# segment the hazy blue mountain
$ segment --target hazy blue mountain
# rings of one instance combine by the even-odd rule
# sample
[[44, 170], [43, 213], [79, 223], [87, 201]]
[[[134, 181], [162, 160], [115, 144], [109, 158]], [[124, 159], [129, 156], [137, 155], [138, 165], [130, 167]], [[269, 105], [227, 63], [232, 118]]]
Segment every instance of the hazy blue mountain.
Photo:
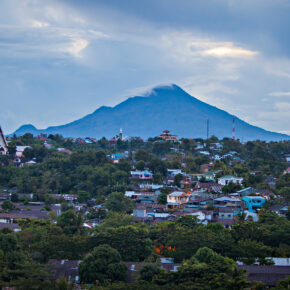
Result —
[[[42, 132], [51, 133], [57, 133], [67, 137], [87, 137], [87, 136], [100, 138], [104, 136], [110, 138], [118, 133], [121, 127], [125, 135], [130, 136], [140, 136], [144, 138], [156, 136], [160, 134], [164, 129], [168, 129], [179, 137], [190, 137], [188, 138], [206, 137], [206, 121], [209, 117], [209, 134], [214, 135], [220, 138], [232, 136], [232, 125], [233, 115], [201, 101], [191, 96], [176, 85], [158, 86], [143, 96], [132, 97], [114, 107], [101, 107], [92, 113], [76, 121], [63, 125], [40, 130], [31, 125], [25, 125], [19, 128], [14, 134], [21, 135], [27, 132], [35, 134]], [[257, 139], [266, 140], [273, 140], [290, 139], [288, 135], [271, 132], [249, 124], [235, 117], [236, 133], [236, 137], [244, 141]]]

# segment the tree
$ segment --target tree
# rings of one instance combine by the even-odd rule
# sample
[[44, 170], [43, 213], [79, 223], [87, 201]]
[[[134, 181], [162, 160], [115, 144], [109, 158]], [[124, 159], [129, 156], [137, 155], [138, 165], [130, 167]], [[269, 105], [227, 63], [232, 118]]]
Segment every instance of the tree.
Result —
[[266, 257], [270, 256], [272, 251], [270, 247], [266, 246], [262, 243], [250, 240], [240, 240], [237, 245], [236, 250], [238, 252], [237, 257], [240, 261], [242, 261], [246, 264], [252, 264], [258, 259], [260, 264], [267, 264]]
[[80, 232], [82, 227], [82, 218], [81, 213], [77, 214], [71, 209], [69, 209], [61, 214], [57, 219], [57, 225], [63, 228], [64, 233], [69, 234], [73, 234], [77, 232]]
[[157, 200], [159, 204], [166, 204], [167, 202], [167, 196], [170, 192], [170, 189], [168, 188], [163, 188], [161, 189], [161, 193], [158, 197]]
[[16, 193], [12, 193], [11, 197], [11, 201], [14, 202], [18, 202], [18, 195]]
[[144, 280], [150, 282], [152, 281], [153, 277], [161, 272], [161, 270], [160, 265], [154, 264], [145, 264], [140, 270], [140, 280]]
[[136, 225], [120, 226], [115, 228], [103, 226], [96, 228], [96, 234], [90, 239], [92, 247], [102, 244], [108, 244], [112, 247], [118, 250], [121, 256], [123, 261], [142, 261], [152, 254], [153, 246], [151, 239], [149, 237], [149, 230], [144, 225], [140, 225]]
[[180, 267], [179, 267], [177, 272], [166, 273], [162, 272], [154, 277], [153, 282], [158, 285], [162, 286], [166, 289], [170, 288], [175, 289], [179, 288], [182, 289], [237, 289], [235, 290], [243, 289], [250, 284], [246, 281], [246, 272], [243, 270], [238, 270], [234, 261], [216, 253], [209, 248], [203, 247], [198, 250], [197, 253], [188, 260], [184, 261]]
[[199, 225], [198, 220], [199, 219], [195, 216], [191, 216], [189, 215], [187, 216], [183, 216], [179, 218], [176, 220], [175, 221], [176, 224], [184, 226], [184, 227], [193, 228], [197, 227]]
[[14, 207], [13, 203], [11, 201], [5, 200], [2, 204], [1, 206], [3, 210], [5, 210], [9, 211], [13, 209]]
[[223, 187], [222, 189], [223, 193], [232, 193], [236, 192], [242, 188], [240, 184], [233, 183], [232, 180], [230, 183], [224, 186]]
[[105, 205], [107, 209], [113, 211], [126, 213], [130, 213], [132, 212], [134, 207], [134, 203], [131, 199], [127, 197], [121, 192], [115, 192], [111, 193], [105, 202]]
[[138, 170], [142, 170], [140, 171], [144, 170], [145, 166], [145, 162], [143, 160], [139, 160], [136, 165], [136, 169]]
[[126, 271], [126, 267], [121, 261], [121, 257], [118, 251], [105, 244], [97, 247], [89, 254], [85, 257], [83, 261], [79, 266], [79, 270], [80, 278], [83, 283], [94, 283], [98, 282], [103, 283], [107, 281], [121, 281], [125, 280]]
[[180, 183], [183, 179], [183, 175], [181, 174], [176, 174], [174, 177], [174, 185], [175, 185], [179, 187], [180, 187]]
[[82, 203], [87, 202], [90, 198], [90, 194], [86, 191], [79, 191], [78, 194], [78, 202]]
[[140, 149], [136, 151], [135, 156], [134, 156], [136, 161], [144, 160], [142, 161], [147, 162], [150, 160], [150, 153], [147, 151]]

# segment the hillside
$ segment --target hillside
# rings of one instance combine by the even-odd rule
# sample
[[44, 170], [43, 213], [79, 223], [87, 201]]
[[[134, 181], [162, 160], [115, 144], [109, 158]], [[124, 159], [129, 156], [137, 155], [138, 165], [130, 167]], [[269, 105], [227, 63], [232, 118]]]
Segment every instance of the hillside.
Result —
[[[145, 95], [129, 98], [123, 102], [114, 107], [101, 107], [92, 113], [76, 121], [63, 125], [40, 130], [31, 125], [24, 125], [14, 132], [17, 136], [29, 132], [35, 134], [42, 132], [50, 133], [54, 134], [57, 133], [67, 137], [84, 137], [88, 136], [93, 137], [100, 138], [104, 136], [110, 138], [115, 135], [122, 128], [126, 136], [140, 136], [145, 138], [159, 135], [166, 128], [179, 137], [187, 137], [191, 138], [206, 137], [206, 119], [209, 118], [210, 126], [209, 134], [214, 135], [220, 138], [232, 136], [232, 123], [233, 115], [201, 101], [191, 96], [176, 85], [156, 87]], [[266, 140], [275, 140], [290, 139], [290, 136], [282, 134], [271, 132], [249, 124], [236, 117], [236, 137], [244, 141], [257, 139]]]

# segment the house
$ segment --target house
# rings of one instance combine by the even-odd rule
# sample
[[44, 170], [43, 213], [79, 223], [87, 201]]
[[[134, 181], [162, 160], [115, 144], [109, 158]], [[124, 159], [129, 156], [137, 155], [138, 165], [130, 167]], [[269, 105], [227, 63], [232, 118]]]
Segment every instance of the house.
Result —
[[241, 197], [250, 195], [251, 194], [257, 193], [258, 191], [257, 189], [250, 187], [246, 187], [248, 188], [242, 189], [236, 192], [241, 196]]
[[[139, 275], [141, 268], [147, 264], [149, 264], [145, 262], [124, 262], [127, 268], [126, 281], [127, 282], [133, 282], [139, 278]], [[168, 258], [161, 258], [160, 264], [160, 268], [165, 270], [167, 272], [177, 272], [178, 267], [182, 266], [180, 265], [182, 264], [176, 263]]]
[[21, 229], [19, 225], [15, 223], [0, 222], [0, 230], [7, 228], [12, 230], [13, 232], [17, 232], [21, 231]]
[[189, 195], [187, 193], [179, 191], [175, 191], [167, 195], [167, 203], [176, 203], [180, 205], [185, 203], [188, 202], [189, 198]]
[[283, 174], [290, 174], [290, 167], [288, 167], [288, 168], [284, 170]]
[[222, 185], [211, 182], [200, 182], [198, 181], [195, 186], [194, 189], [195, 192], [214, 192], [218, 193], [222, 192]]
[[199, 142], [195, 142], [195, 149], [198, 150], [202, 150], [204, 148], [204, 144], [203, 144]]
[[199, 151], [200, 154], [208, 156], [210, 155], [210, 152], [206, 151]]
[[222, 207], [218, 209], [218, 217], [217, 222], [222, 224], [225, 228], [231, 228], [234, 223], [235, 223], [234, 216], [234, 210], [232, 208], [228, 207]]
[[142, 183], [144, 184], [139, 184], [139, 188], [142, 189], [157, 190], [164, 187], [164, 185], [160, 184], [146, 183]]
[[16, 152], [15, 156], [21, 158], [23, 157], [24, 150], [32, 147], [30, 146], [16, 146]]
[[228, 175], [226, 176], [224, 176], [220, 178], [218, 178], [218, 183], [224, 186], [229, 184], [231, 182], [235, 184], [239, 184], [241, 185], [243, 181], [243, 178], [241, 177], [236, 177]]
[[176, 142], [178, 140], [176, 135], [171, 135], [170, 131], [168, 130], [164, 130], [158, 137], [163, 140], [166, 141], [171, 141]]
[[264, 198], [260, 196], [246, 196], [241, 199], [245, 202], [245, 207], [251, 212], [257, 212], [257, 210], [259, 210], [263, 207], [264, 207], [266, 202], [265, 198]]
[[37, 162], [33, 160], [32, 160], [25, 162], [24, 165], [30, 166], [38, 164], [37, 163]]
[[8, 152], [8, 145], [4, 134], [0, 125], [0, 154], [2, 155], [6, 155]]
[[109, 157], [113, 162], [114, 163], [116, 164], [119, 163], [120, 159], [123, 158], [124, 158], [124, 154], [120, 153], [116, 153], [116, 154], [107, 155], [107, 157]]
[[64, 148], [57, 148], [57, 151], [62, 153], [71, 154], [72, 154], [72, 151], [68, 149]]
[[138, 195], [136, 202], [137, 203], [142, 204], [149, 203], [154, 204], [157, 200], [157, 198], [154, 193], [149, 193], [151, 194], [142, 193], [144, 194]]
[[287, 278], [290, 274], [290, 266], [279, 266], [273, 265], [269, 266], [251, 265], [240, 265], [239, 264], [238, 269], [243, 269], [247, 271], [248, 272], [247, 281], [252, 282], [256, 281], [265, 283], [267, 287], [271, 287], [276, 285], [280, 280], [283, 280]]
[[206, 225], [212, 220], [212, 212], [210, 211], [205, 211], [197, 210], [199, 211], [194, 211], [188, 214], [191, 216], [194, 216], [198, 219], [199, 223]]
[[153, 173], [150, 172], [146, 170], [145, 171], [141, 171], [135, 170], [137, 171], [131, 171], [131, 174], [132, 178], [136, 178], [142, 180], [149, 180], [153, 179]]
[[52, 275], [47, 277], [47, 279], [56, 280], [62, 277], [63, 277], [68, 281], [72, 281], [79, 284], [79, 280], [78, 267], [81, 262], [81, 260], [65, 260], [49, 259], [47, 263], [49, 273]]
[[257, 213], [252, 212], [245, 210], [244, 212], [246, 216], [245, 217], [245, 221], [249, 221], [258, 222], [259, 218]]
[[223, 145], [220, 143], [210, 143], [210, 147], [209, 145], [210, 150], [219, 150], [223, 148]]
[[270, 188], [274, 188], [276, 184], [277, 178], [272, 176], [268, 176], [265, 178], [265, 182], [269, 185]]
[[78, 195], [72, 194], [51, 194], [52, 197], [56, 200], [64, 199], [65, 201], [72, 202], [76, 201], [78, 199]]
[[141, 218], [145, 218], [147, 217], [146, 208], [143, 206], [137, 206], [133, 211], [133, 216], [136, 217]]
[[213, 200], [212, 198], [208, 198], [199, 196], [190, 196], [190, 199], [185, 203], [183, 208], [184, 212], [192, 212], [192, 210], [197, 209], [205, 209], [208, 205], [212, 205], [213, 204]]
[[212, 170], [214, 165], [211, 163], [209, 164], [204, 164], [200, 165], [200, 171], [201, 173], [205, 173], [210, 171]]
[[139, 198], [137, 197], [143, 195], [140, 193], [138, 193], [134, 191], [125, 191], [125, 196], [134, 200], [136, 200]]
[[242, 207], [242, 200], [239, 198], [228, 196], [224, 196], [214, 199], [213, 206], [218, 208], [221, 207], [229, 207], [233, 208], [237, 213]]
[[269, 209], [271, 211], [276, 213], [280, 216], [285, 216], [288, 211], [290, 207], [290, 204], [288, 203], [282, 203], [284, 204], [279, 204], [271, 206]]
[[167, 169], [167, 173], [168, 177], [174, 177], [178, 174], [184, 175], [186, 173], [183, 173], [181, 169]]
[[234, 217], [233, 209], [229, 207], [220, 207], [218, 210], [218, 220], [231, 219], [235, 218]]

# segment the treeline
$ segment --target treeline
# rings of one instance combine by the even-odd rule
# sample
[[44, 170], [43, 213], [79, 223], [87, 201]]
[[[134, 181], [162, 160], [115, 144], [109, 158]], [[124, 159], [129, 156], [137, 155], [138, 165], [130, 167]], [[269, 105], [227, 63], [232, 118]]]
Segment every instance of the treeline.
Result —
[[[104, 262], [114, 260], [111, 256], [119, 257], [119, 262], [127, 261], [144, 262], [151, 265], [149, 271], [154, 273], [147, 280], [154, 281], [152, 287], [167, 287], [181, 284], [182, 289], [214, 289], [212, 288], [198, 288], [199, 283], [203, 283], [207, 279], [214, 285], [237, 285], [233, 289], [240, 289], [241, 285], [246, 282], [245, 277], [242, 273], [238, 272], [233, 261], [240, 260], [247, 264], [251, 264], [257, 261], [261, 264], [271, 264], [265, 257], [290, 257], [290, 220], [285, 218], [264, 210], [259, 213], [259, 222], [244, 222], [242, 215], [239, 222], [234, 225], [232, 229], [227, 229], [219, 224], [202, 225], [198, 223], [195, 217], [190, 216], [182, 217], [172, 222], [159, 223], [149, 226], [139, 223], [134, 223], [132, 216], [112, 211], [104, 213], [104, 223], [92, 230], [84, 228], [81, 214], [77, 214], [69, 208], [53, 221], [33, 220], [25, 220], [19, 221], [22, 231], [15, 233], [8, 229], [0, 230], [0, 285], [20, 285], [22, 280], [26, 281], [30, 280], [39, 283], [39, 277], [47, 275], [45, 265], [48, 259], [67, 259], [88, 260], [87, 255], [92, 255], [99, 246], [106, 245], [106, 255], [100, 254]], [[157, 277], [151, 267], [159, 268], [159, 255], [173, 257], [176, 262], [183, 262], [181, 270], [174, 274], [158, 273]], [[81, 275], [82, 282], [95, 283], [86, 277], [94, 277], [93, 273], [97, 273], [95, 266], [86, 267], [86, 274]], [[122, 277], [117, 279], [110, 277], [111, 281], [125, 280], [123, 275], [115, 277]], [[192, 286], [197, 288], [186, 288], [187, 283]], [[109, 276], [110, 271], [106, 267], [105, 271]], [[208, 269], [217, 263], [215, 269]], [[119, 211], [126, 211], [122, 207]], [[115, 252], [110, 254], [112, 248]], [[239, 277], [238, 282], [234, 277]], [[109, 278], [104, 279], [104, 284]]]

